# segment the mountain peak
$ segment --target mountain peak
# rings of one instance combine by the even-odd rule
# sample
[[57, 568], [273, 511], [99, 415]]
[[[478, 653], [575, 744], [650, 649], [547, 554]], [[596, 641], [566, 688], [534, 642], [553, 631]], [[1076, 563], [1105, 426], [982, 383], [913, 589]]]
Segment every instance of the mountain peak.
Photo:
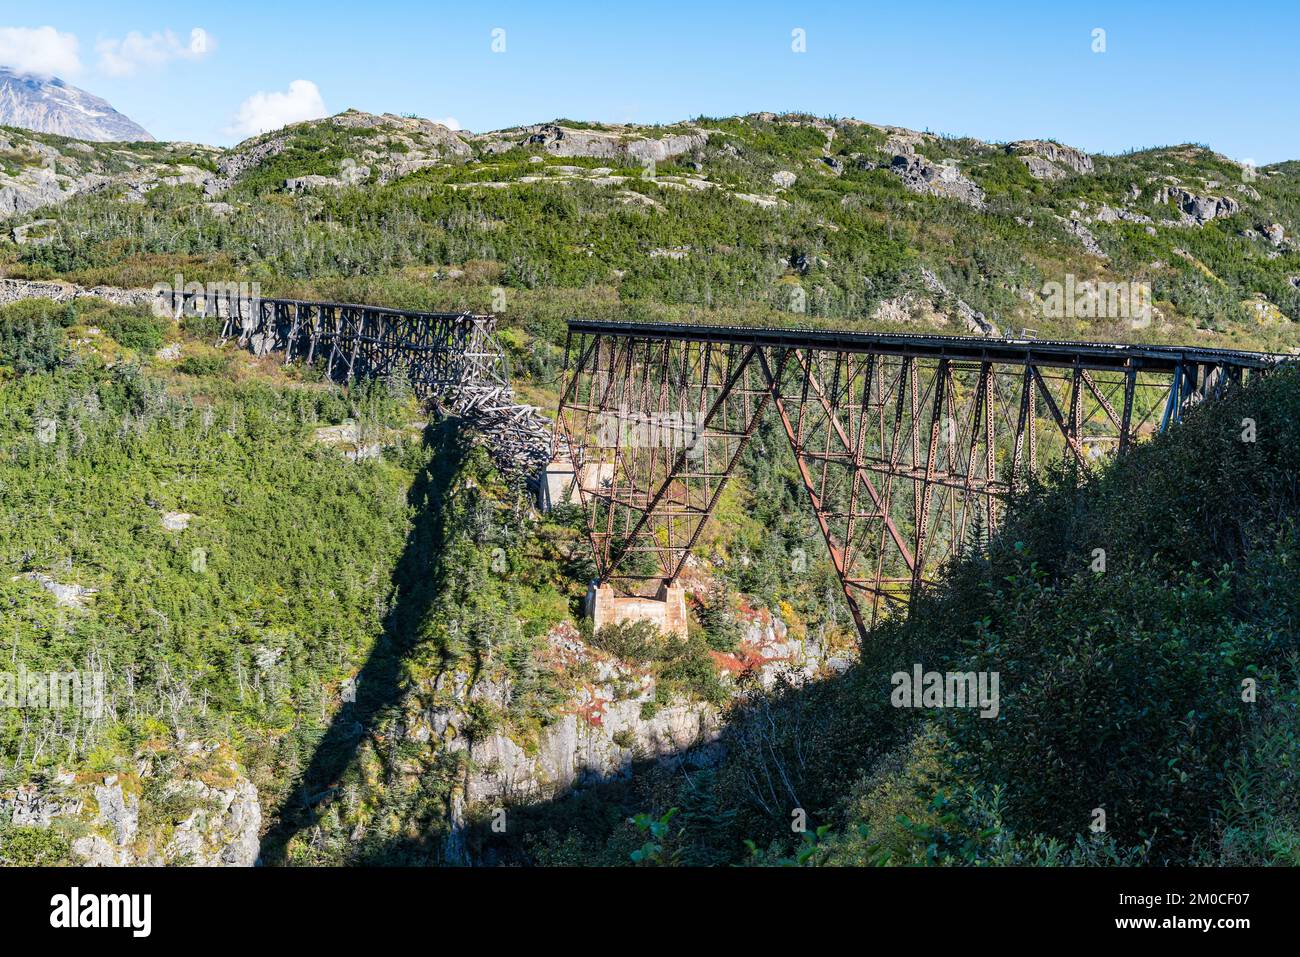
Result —
[[90, 141], [151, 141], [155, 139], [146, 130], [116, 110], [106, 101], [57, 78], [20, 73], [9, 67], [0, 66], [0, 124]]

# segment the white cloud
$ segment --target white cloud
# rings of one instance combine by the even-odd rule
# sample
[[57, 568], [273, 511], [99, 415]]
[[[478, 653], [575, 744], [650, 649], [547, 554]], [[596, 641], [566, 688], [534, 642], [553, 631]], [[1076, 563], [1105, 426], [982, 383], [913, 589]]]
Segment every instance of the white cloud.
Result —
[[452, 131], [460, 131], [462, 128], [458, 120], [453, 117], [446, 117], [444, 118], [433, 118], [432, 122], [440, 124]]
[[0, 27], [0, 65], [11, 67], [17, 72], [45, 76], [71, 76], [80, 72], [81, 64], [78, 51], [79, 43], [75, 35], [59, 32], [50, 25], [38, 28]]
[[188, 42], [184, 42], [169, 30], [145, 35], [135, 31], [129, 32], [123, 40], [109, 39], [99, 41], [95, 47], [100, 56], [99, 69], [111, 76], [127, 76], [135, 74], [141, 68], [159, 68], [174, 60], [199, 60], [215, 49], [215, 40], [202, 28], [196, 27], [191, 30]]
[[291, 82], [287, 92], [258, 92], [246, 99], [241, 105], [229, 129], [232, 134], [246, 137], [277, 129], [291, 123], [322, 117], [326, 115], [325, 105], [318, 88], [314, 82], [299, 79]]

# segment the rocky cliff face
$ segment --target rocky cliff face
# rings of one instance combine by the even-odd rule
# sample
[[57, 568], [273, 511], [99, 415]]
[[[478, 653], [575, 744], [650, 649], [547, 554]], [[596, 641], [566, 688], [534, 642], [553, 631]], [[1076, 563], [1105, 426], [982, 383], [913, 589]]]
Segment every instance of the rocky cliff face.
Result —
[[884, 323], [928, 326], [942, 329], [954, 320], [965, 332], [974, 335], [999, 335], [999, 328], [962, 299], [954, 295], [932, 270], [922, 266], [918, 272], [920, 289], [910, 289], [899, 296], [883, 300], [872, 313], [872, 320]]
[[0, 220], [14, 218], [60, 204], [78, 194], [99, 193], [118, 196], [125, 202], [142, 203], [146, 195], [158, 186], [192, 184], [203, 185], [214, 175], [207, 169], [221, 152], [218, 148], [181, 143], [152, 146], [65, 141], [15, 129], [0, 130]]
[[16, 127], [89, 141], [153, 141], [153, 137], [143, 128], [116, 110], [106, 101], [57, 78], [20, 74], [7, 67], [0, 67], [0, 125]]
[[[655, 683], [649, 675], [585, 644], [572, 626], [562, 625], [549, 634], [552, 666], [558, 670], [591, 675], [574, 690], [557, 721], [545, 728], [534, 742], [521, 743], [502, 733], [467, 740], [460, 732], [470, 703], [485, 698], [499, 700], [510, 691], [489, 681], [471, 685], [458, 675], [442, 681], [444, 691], [451, 691], [449, 705], [416, 715], [407, 732], [417, 737], [442, 737], [448, 750], [466, 757], [463, 789], [452, 804], [462, 812], [453, 816], [453, 826], [462, 825], [465, 812], [554, 796], [575, 787], [630, 775], [634, 762], [650, 760], [707, 764], [723, 725], [723, 710], [707, 703], [683, 700], [657, 707]], [[769, 611], [745, 606], [741, 612], [741, 637], [736, 652], [714, 654], [714, 665], [734, 695], [743, 696], [757, 689], [769, 689], [779, 680], [801, 685], [828, 667], [826, 650], [813, 641], [792, 635], [783, 620]]]
[[1050, 141], [1034, 140], [1022, 140], [1007, 144], [1006, 148], [1009, 153], [1018, 156], [1035, 178], [1049, 180], [1062, 179], [1072, 174], [1087, 174], [1093, 172], [1094, 164], [1091, 157], [1079, 150]]
[[44, 785], [27, 785], [7, 794], [0, 793], [0, 820], [17, 827], [56, 828], [69, 839], [73, 861], [89, 866], [252, 866], [257, 859], [262, 818], [257, 789], [246, 776], [227, 745], [192, 742], [172, 748], [155, 744], [138, 751], [131, 766], [112, 773], [60, 773]]
[[962, 173], [955, 163], [935, 164], [920, 155], [912, 153], [901, 153], [894, 156], [890, 165], [891, 170], [900, 177], [907, 188], [914, 192], [957, 200], [977, 209], [983, 209], [985, 205], [985, 195], [982, 189]]
[[[485, 714], [505, 714], [518, 690], [498, 672], [445, 671], [412, 687], [389, 719], [369, 737], [358, 760], [362, 773], [327, 796], [317, 808], [324, 844], [347, 847], [367, 840], [372, 833], [391, 833], [395, 819], [412, 816], [409, 809], [395, 810], [388, 802], [403, 794], [439, 792], [437, 815], [444, 839], [436, 859], [451, 863], [472, 863], [466, 835], [471, 822], [603, 782], [629, 778], [635, 764], [649, 761], [699, 767], [714, 762], [726, 708], [686, 697], [663, 702], [650, 672], [585, 643], [576, 628], [567, 621], [550, 630], [543, 664], [568, 691], [546, 724], [529, 728], [509, 728], [482, 720]], [[797, 685], [842, 667], [817, 641], [793, 633], [778, 615], [744, 605], [739, 613], [740, 635], [734, 652], [713, 654], [713, 666], [734, 698], [746, 697], [781, 680]]]

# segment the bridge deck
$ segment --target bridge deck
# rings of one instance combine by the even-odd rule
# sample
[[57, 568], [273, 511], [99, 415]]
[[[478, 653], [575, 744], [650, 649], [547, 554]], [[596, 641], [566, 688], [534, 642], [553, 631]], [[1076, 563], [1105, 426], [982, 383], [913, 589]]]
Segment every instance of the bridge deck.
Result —
[[1166, 371], [1201, 364], [1262, 370], [1297, 357], [1278, 354], [1184, 346], [1127, 344], [1106, 342], [863, 332], [836, 330], [626, 322], [573, 319], [568, 322], [570, 332], [595, 335], [757, 345], [763, 347], [809, 348], [848, 352], [981, 362], [994, 362], [1063, 367], [1081, 366], [1092, 369], [1126, 369], [1136, 367], [1146, 371]]

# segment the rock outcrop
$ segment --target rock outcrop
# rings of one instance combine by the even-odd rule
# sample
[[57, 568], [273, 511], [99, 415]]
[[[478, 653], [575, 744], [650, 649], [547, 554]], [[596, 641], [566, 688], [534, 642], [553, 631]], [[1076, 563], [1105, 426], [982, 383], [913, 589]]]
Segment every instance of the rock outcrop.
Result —
[[1172, 201], [1179, 211], [1184, 224], [1189, 225], [1201, 226], [1213, 219], [1230, 216], [1241, 210], [1241, 202], [1230, 197], [1199, 196], [1180, 186], [1169, 186], [1163, 190], [1161, 201], [1165, 202]]
[[246, 140], [223, 154], [217, 164], [218, 173], [205, 186], [205, 193], [212, 198], [224, 193], [248, 172], [285, 151], [304, 128], [326, 123], [338, 128], [367, 133], [346, 148], [355, 153], [342, 161], [338, 173], [333, 176], [310, 175], [287, 179], [285, 186], [291, 192], [323, 186], [353, 185], [371, 178], [380, 185], [441, 162], [465, 160], [474, 154], [463, 135], [431, 120], [387, 114], [376, 115], [357, 110], [349, 110], [323, 120], [295, 124]]
[[526, 750], [502, 733], [475, 741], [468, 752], [471, 770], [465, 785], [465, 799], [470, 803], [509, 803], [553, 795], [573, 786], [629, 773], [633, 760], [679, 755], [716, 739], [721, 723], [715, 710], [685, 705], [665, 707], [648, 719], [642, 719], [640, 699], [613, 702], [597, 701], [592, 704], [601, 708], [597, 717], [566, 713], [546, 729], [536, 749]]
[[51, 167], [29, 168], [14, 176], [7, 176], [0, 172], [0, 218], [22, 215], [63, 201], [76, 192], [75, 185], [59, 178]]
[[192, 185], [204, 190], [215, 176], [209, 171], [189, 164], [179, 164], [168, 169], [138, 168], [121, 175], [102, 179], [87, 186], [84, 191], [93, 193], [117, 189], [121, 189], [121, 199], [126, 202], [140, 204], [145, 203], [149, 193], [161, 186], [177, 186]]
[[877, 304], [870, 317], [873, 322], [894, 325], [921, 326], [936, 328], [942, 328], [948, 323], [948, 317], [941, 313], [930, 298], [909, 291], [900, 295], [883, 300]]
[[[0, 819], [17, 826], [49, 828], [55, 825], [71, 836], [70, 847], [74, 861], [89, 866], [253, 866], [258, 856], [262, 816], [257, 789], [243, 772], [227, 746], [194, 742], [171, 749], [156, 746], [136, 754], [125, 771], [91, 776], [62, 773], [41, 788], [30, 784], [8, 794], [0, 793]], [[144, 788], [144, 782], [151, 779], [157, 786]]]
[[[717, 707], [701, 702], [656, 703], [655, 683], [649, 675], [583, 643], [572, 627], [561, 625], [548, 636], [554, 664], [562, 670], [579, 668], [594, 675], [574, 692], [559, 719], [544, 729], [534, 745], [526, 748], [502, 732], [471, 740], [464, 735], [470, 702], [487, 701], [503, 707], [509, 700], [510, 688], [491, 681], [468, 682], [454, 676], [442, 677], [443, 692], [452, 695], [448, 704], [414, 717], [406, 732], [417, 740], [442, 739], [448, 751], [466, 753], [469, 770], [463, 792], [468, 804], [499, 803], [550, 796], [578, 785], [628, 775], [634, 762], [647, 759], [707, 761], [707, 747], [721, 732], [721, 713]], [[796, 684], [814, 677], [825, 657], [823, 648], [790, 634], [784, 622], [766, 610], [742, 609], [742, 632], [736, 653], [714, 653], [714, 662], [723, 681], [739, 690], [746, 678], [761, 687], [772, 687], [780, 674]]]
[[[650, 670], [624, 661], [583, 641], [577, 629], [566, 621], [551, 630], [541, 664], [570, 689], [555, 718], [539, 728], [521, 733], [498, 725], [484, 732], [480, 714], [509, 712], [516, 690], [503, 676], [472, 675], [460, 670], [442, 673], [425, 689], [407, 698], [399, 719], [382, 732], [389, 755], [423, 746], [432, 754], [458, 757], [462, 773], [447, 804], [451, 834], [443, 853], [451, 860], [463, 859], [463, 822], [486, 810], [542, 799], [631, 774], [634, 762], [657, 761], [704, 767], [717, 758], [714, 745], [722, 730], [722, 711], [716, 704], [685, 698], [663, 701]], [[712, 662], [722, 684], [739, 698], [783, 680], [798, 686], [827, 669], [827, 650], [813, 640], [794, 633], [777, 614], [742, 603], [736, 618], [740, 631], [734, 652], [713, 652]], [[424, 766], [418, 761], [397, 762], [401, 773], [419, 776]]]
[[[880, 302], [872, 313], [872, 321], [894, 324], [925, 326], [941, 330], [951, 322], [957, 323], [964, 334], [993, 336], [1000, 334], [997, 326], [959, 297], [955, 296], [931, 269], [922, 267], [919, 273], [921, 284], [928, 295], [912, 290]], [[945, 312], [944, 305], [952, 307]]]
[[[84, 608], [97, 592], [97, 589], [88, 587], [75, 583], [62, 583], [46, 573], [29, 572], [13, 577], [14, 582], [23, 579], [34, 581], [52, 595], [56, 604], [65, 608]], [[51, 424], [55, 420], [48, 420]]]
[[481, 138], [486, 153], [499, 153], [518, 147], [541, 147], [545, 152], [558, 157], [583, 157], [616, 160], [638, 164], [664, 161], [705, 145], [709, 137], [708, 131], [685, 127], [681, 132], [666, 132], [659, 136], [647, 136], [628, 127], [614, 127], [598, 129], [577, 129], [553, 123], [536, 125], [487, 135]]
[[914, 192], [957, 200], [977, 209], [985, 208], [985, 194], [979, 186], [963, 175], [955, 163], [934, 164], [921, 155], [901, 153], [893, 157], [890, 169], [902, 179], [905, 187]]
[[[52, 241], [53, 236], [44, 231], [56, 226], [58, 221], [50, 219], [39, 219], [16, 227], [11, 231], [13, 240], [17, 245], [42, 245]], [[32, 236], [35, 231], [38, 235]]]
[[1007, 152], [1018, 157], [1027, 167], [1031, 175], [1038, 179], [1051, 180], [1060, 179], [1072, 174], [1087, 174], [1093, 171], [1094, 163], [1089, 155], [1077, 149], [1050, 141], [1038, 140], [1022, 140], [1008, 143], [1005, 148]]
[[79, 142], [61, 142], [57, 148], [33, 136], [15, 131], [0, 132], [0, 152], [8, 161], [0, 164], [0, 219], [26, 215], [41, 209], [58, 205], [76, 195], [120, 189], [127, 202], [142, 202], [146, 194], [159, 186], [192, 184], [205, 187], [214, 177], [203, 165], [222, 153], [218, 148], [178, 143], [142, 150], [123, 144], [101, 144], [94, 146]]
[[370, 174], [369, 167], [348, 167], [341, 175], [332, 177], [317, 175], [311, 175], [286, 179], [284, 185], [286, 191], [292, 193], [306, 192], [323, 187], [338, 188], [355, 185], [366, 180]]
[[[8, 794], [0, 792], [0, 822], [17, 827], [49, 827], [57, 819], [71, 817], [81, 814], [84, 802], [79, 798], [61, 793], [51, 793], [30, 785], [25, 785]], [[65, 775], [58, 783], [63, 784], [72, 780], [72, 775]]]
[[1100, 205], [1092, 219], [1096, 222], [1106, 223], [1115, 222], [1127, 222], [1141, 224], [1148, 224], [1152, 222], [1151, 217], [1134, 211], [1125, 207], [1112, 207], [1105, 205]]
[[314, 433], [314, 441], [338, 450], [351, 462], [360, 462], [379, 458], [386, 446], [396, 444], [392, 437], [382, 434], [371, 435], [359, 426], [355, 420], [350, 419], [338, 425], [317, 428]]
[[126, 289], [104, 285], [89, 287], [54, 281], [40, 281], [9, 279], [0, 279], [0, 305], [33, 298], [49, 299], [56, 302], [70, 302], [83, 297], [92, 297], [102, 299], [116, 305], [128, 306], [151, 305], [157, 298], [151, 289]]
[[909, 155], [917, 153], [921, 148], [938, 140], [934, 134], [919, 132], [900, 127], [884, 126], [872, 126], [875, 130], [884, 134], [886, 138], [881, 150], [891, 157], [898, 154]]
[[963, 300], [953, 295], [931, 270], [922, 267], [920, 271], [923, 283], [929, 291], [937, 296], [953, 300], [958, 320], [963, 324], [967, 332], [982, 335], [998, 335], [998, 330], [994, 324], [985, 318], [984, 314], [975, 310]]
[[1107, 253], [1102, 248], [1094, 235], [1083, 222], [1078, 211], [1074, 211], [1069, 218], [1060, 218], [1066, 231], [1078, 238], [1087, 252], [1092, 255], [1102, 259], [1108, 258]]

